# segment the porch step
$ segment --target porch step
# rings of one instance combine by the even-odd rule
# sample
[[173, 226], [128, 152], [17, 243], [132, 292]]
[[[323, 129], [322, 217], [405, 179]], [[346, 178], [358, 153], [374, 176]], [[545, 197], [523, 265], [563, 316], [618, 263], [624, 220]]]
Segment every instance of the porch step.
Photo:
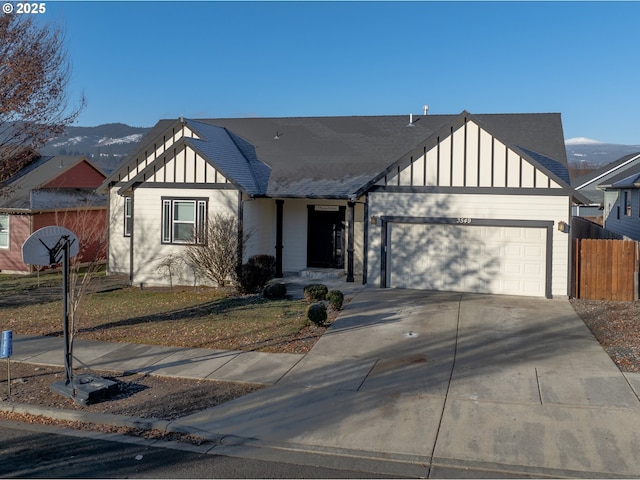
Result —
[[344, 276], [345, 274], [344, 270], [340, 269], [324, 268], [306, 268], [298, 273], [299, 276], [306, 279], [315, 280], [325, 280], [338, 279]]

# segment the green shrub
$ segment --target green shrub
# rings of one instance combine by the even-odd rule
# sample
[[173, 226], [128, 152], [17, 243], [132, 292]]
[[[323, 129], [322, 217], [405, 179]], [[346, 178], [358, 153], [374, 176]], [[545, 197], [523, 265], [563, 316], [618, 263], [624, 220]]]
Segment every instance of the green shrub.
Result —
[[263, 297], [269, 299], [281, 299], [285, 297], [286, 293], [286, 288], [285, 284], [281, 283], [271, 283], [273, 284], [268, 284], [264, 287], [263, 292]]
[[269, 280], [273, 279], [275, 272], [275, 257], [264, 254], [259, 254], [249, 258], [248, 262], [238, 267], [236, 272], [240, 291], [247, 294], [255, 293], [263, 289]]
[[307, 317], [310, 321], [319, 326], [323, 326], [327, 319], [327, 309], [325, 303], [313, 303], [308, 306], [306, 311]]
[[248, 261], [249, 264], [254, 265], [263, 273], [265, 279], [265, 284], [270, 280], [274, 278], [276, 269], [276, 260], [274, 256], [265, 254], [258, 254], [249, 258]]
[[260, 281], [261, 274], [256, 266], [246, 263], [238, 267], [237, 272], [237, 278], [239, 286], [239, 290], [243, 293], [248, 294], [256, 293], [261, 288]]
[[339, 290], [331, 290], [326, 294], [326, 299], [329, 303], [333, 309], [333, 310], [338, 311], [340, 310], [342, 306], [344, 301], [344, 297], [343, 293]]
[[304, 294], [304, 298], [308, 301], [312, 302], [315, 301], [321, 301], [325, 300], [328, 289], [325, 285], [319, 284], [311, 284], [306, 286], [305, 286], [303, 290]]

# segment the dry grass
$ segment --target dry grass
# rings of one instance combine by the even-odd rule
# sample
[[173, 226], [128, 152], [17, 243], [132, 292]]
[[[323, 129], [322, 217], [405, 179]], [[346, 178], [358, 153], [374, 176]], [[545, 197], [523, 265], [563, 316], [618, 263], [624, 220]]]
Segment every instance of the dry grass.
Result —
[[[143, 289], [129, 287], [85, 296], [80, 312], [76, 338], [80, 339], [184, 347], [289, 353], [306, 353], [326, 329], [308, 324], [305, 314], [306, 302], [302, 300], [266, 300], [258, 295], [239, 296], [213, 288], [163, 288]], [[20, 300], [5, 297], [4, 305], [0, 305], [0, 325], [18, 335], [62, 336], [60, 291], [61, 287], [54, 285], [35, 287], [18, 278], [16, 288], [10, 291], [8, 278], [1, 278], [0, 292], [13, 292]]]

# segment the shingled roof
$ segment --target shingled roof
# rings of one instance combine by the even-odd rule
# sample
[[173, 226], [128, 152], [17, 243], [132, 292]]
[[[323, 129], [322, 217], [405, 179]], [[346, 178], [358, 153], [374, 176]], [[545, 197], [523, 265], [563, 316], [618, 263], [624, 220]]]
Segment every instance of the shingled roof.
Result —
[[[272, 197], [348, 198], [400, 158], [465, 115], [475, 120], [484, 128], [514, 148], [519, 148], [527, 158], [549, 172], [562, 183], [569, 186], [566, 154], [560, 115], [555, 113], [537, 114], [484, 114], [474, 115], [465, 112], [457, 115], [413, 115], [411, 125], [409, 115], [381, 116], [252, 118], [234, 118], [183, 120], [203, 138], [185, 140], [251, 195], [264, 195]], [[130, 155], [104, 184], [117, 180], [118, 174], [132, 164], [147, 146], [177, 121], [161, 120], [142, 141], [139, 148]]]
[[0, 209], [6, 211], [25, 211], [50, 210], [94, 206], [106, 206], [106, 196], [95, 194], [95, 188], [46, 188], [48, 183], [72, 168], [80, 162], [86, 162], [103, 175], [105, 174], [94, 166], [83, 156], [42, 156], [0, 185]]
[[626, 155], [612, 162], [605, 165], [594, 172], [575, 178], [572, 183], [577, 190], [588, 198], [592, 203], [601, 204], [604, 200], [604, 195], [603, 191], [599, 186], [603, 186], [610, 185], [615, 182], [621, 180], [634, 173], [640, 165], [640, 152], [630, 154]]

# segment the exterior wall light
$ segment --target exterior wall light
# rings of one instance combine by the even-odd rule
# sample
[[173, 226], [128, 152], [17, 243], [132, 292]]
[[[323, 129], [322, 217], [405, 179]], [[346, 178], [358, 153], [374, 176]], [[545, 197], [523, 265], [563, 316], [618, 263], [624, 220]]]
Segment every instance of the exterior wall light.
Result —
[[557, 226], [558, 230], [564, 233], [568, 233], [570, 229], [570, 227], [567, 223], [563, 221], [559, 221], [557, 224]]

